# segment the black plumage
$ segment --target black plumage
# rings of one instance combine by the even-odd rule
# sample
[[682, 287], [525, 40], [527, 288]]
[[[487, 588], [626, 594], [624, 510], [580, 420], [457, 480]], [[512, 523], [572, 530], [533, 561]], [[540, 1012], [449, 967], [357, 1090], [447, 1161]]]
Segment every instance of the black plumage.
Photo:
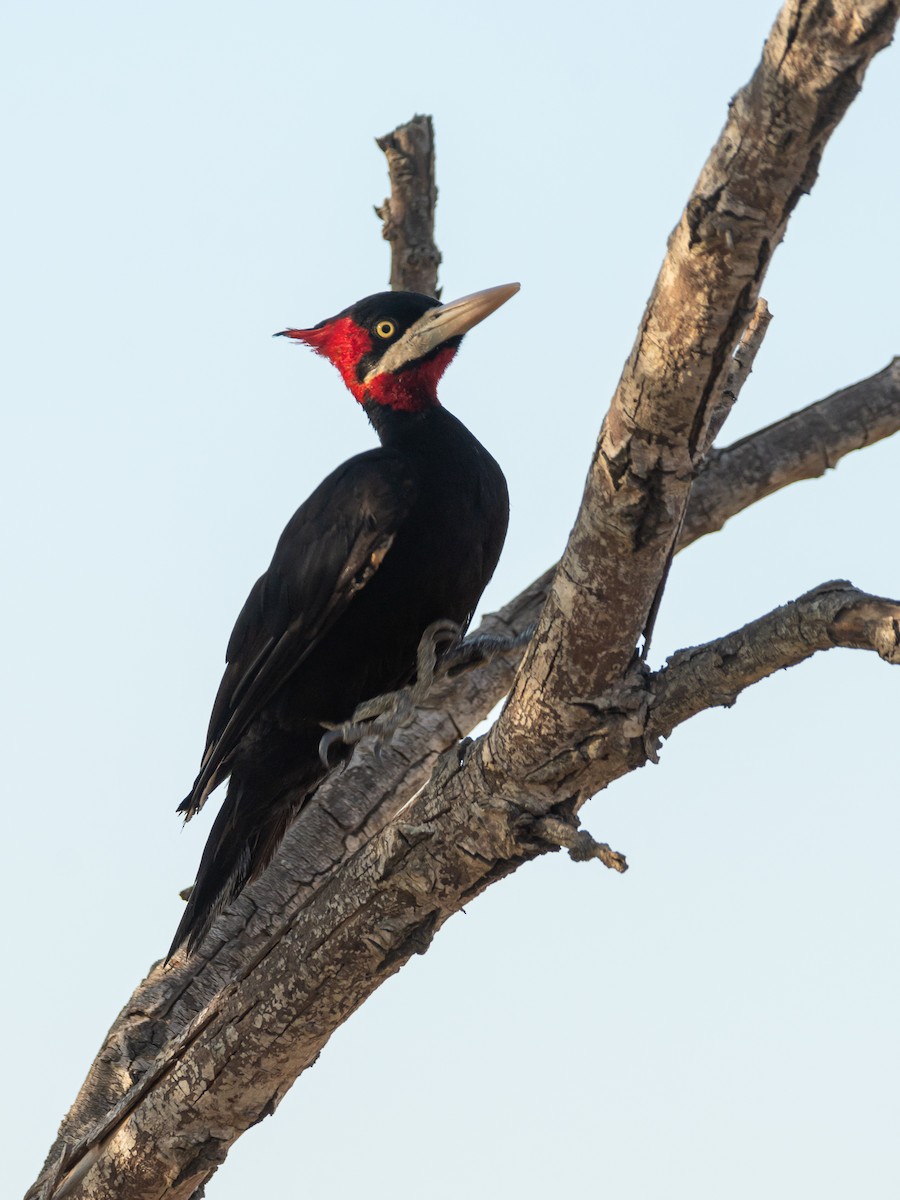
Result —
[[[360, 702], [408, 684], [414, 675], [417, 649], [426, 628], [445, 618], [465, 628], [499, 558], [508, 522], [508, 491], [499, 465], [466, 428], [437, 402], [436, 385], [465, 331], [510, 297], [518, 287], [510, 284], [446, 305], [414, 293], [384, 293], [370, 297], [313, 329], [284, 331], [332, 360], [373, 424], [382, 445], [346, 461], [325, 479], [291, 519], [278, 542], [270, 567], [251, 590], [228, 643], [226, 668], [214, 705], [199, 775], [180, 809], [189, 820], [216, 786], [229, 777], [228, 790], [205, 847], [192, 892], [169, 954], [186, 940], [189, 952], [200, 941], [217, 912], [265, 868], [296, 812], [328, 772], [318, 752], [324, 728], [348, 720]], [[339, 746], [331, 765], [350, 751]]]

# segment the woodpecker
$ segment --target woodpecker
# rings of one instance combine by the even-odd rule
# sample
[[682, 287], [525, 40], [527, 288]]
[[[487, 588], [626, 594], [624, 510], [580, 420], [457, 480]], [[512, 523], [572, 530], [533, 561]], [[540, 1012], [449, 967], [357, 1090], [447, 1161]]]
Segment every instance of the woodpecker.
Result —
[[407, 685], [415, 676], [417, 651], [424, 633], [438, 621], [452, 622], [463, 632], [498, 561], [508, 525], [508, 491], [500, 466], [463, 424], [438, 403], [437, 386], [466, 332], [517, 293], [518, 283], [485, 290], [447, 304], [418, 293], [388, 292], [370, 296], [309, 329], [286, 329], [278, 335], [300, 342], [332, 362], [373, 426], [381, 445], [347, 460], [326, 478], [291, 518], [276, 546], [270, 566], [252, 588], [227, 645], [226, 668], [215, 699], [199, 774], [179, 810], [187, 821], [199, 811], [214, 788], [228, 779], [227, 793], [212, 828], [169, 957], [184, 943], [191, 954], [218, 912], [266, 868], [293, 818], [331, 769], [350, 754], [350, 746], [338, 745], [332, 756], [319, 754], [323, 732], [350, 720], [358, 704]]

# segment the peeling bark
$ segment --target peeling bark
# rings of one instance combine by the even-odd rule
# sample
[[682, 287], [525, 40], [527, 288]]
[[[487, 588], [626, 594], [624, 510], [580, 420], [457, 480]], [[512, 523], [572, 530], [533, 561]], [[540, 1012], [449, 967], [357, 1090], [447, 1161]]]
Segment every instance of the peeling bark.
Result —
[[762, 280], [799, 197], [813, 186], [826, 142], [859, 89], [871, 56], [889, 42], [897, 16], [896, 2], [810, 4], [789, 0], [779, 13], [752, 79], [732, 100], [727, 120], [668, 244], [668, 251], [601, 431], [576, 523], [553, 581], [541, 621], [494, 737], [499, 758], [512, 759], [523, 744], [531, 744], [536, 760], [547, 744], [563, 746], [578, 722], [577, 700], [598, 695], [623, 678], [648, 615], [683, 519], [694, 474], [700, 463], [708, 426], [718, 406], [732, 354], [755, 309]]
[[331, 1033], [386, 979], [414, 954], [423, 953], [444, 921], [495, 881], [565, 840], [547, 819], [577, 827], [575, 812], [585, 798], [656, 757], [661, 740], [681, 722], [707, 707], [731, 704], [745, 687], [818, 651], [841, 645], [874, 649], [889, 662], [900, 663], [900, 604], [862, 593], [846, 583], [821, 587], [729, 636], [674, 656], [660, 673], [635, 663], [617, 690], [592, 707], [590, 726], [582, 738], [530, 780], [527, 788], [497, 782], [489, 736], [480, 740], [461, 767], [453, 750], [405, 813], [362, 848], [311, 900], [287, 931], [215, 997], [195, 1022], [162, 1053], [141, 1083], [73, 1155], [73, 1172], [59, 1190], [44, 1195], [140, 1200], [163, 1195], [188, 1199], [221, 1161], [228, 1143], [275, 1108], [297, 1075], [314, 1062]]
[[[165, 971], [154, 967], [117, 1017], [55, 1142], [47, 1165], [89, 1132], [145, 1073], [158, 1054], [271, 939], [281, 937], [294, 915], [338, 865], [385, 827], [406, 799], [426, 783], [439, 756], [477, 725], [509, 690], [523, 651], [500, 658], [472, 673], [446, 682], [378, 760], [363, 746], [344, 771], [327, 782], [291, 828], [271, 869], [219, 918], [198, 955]], [[900, 357], [875, 376], [844, 389], [728, 447], [712, 451], [693, 487], [678, 550], [719, 529], [734, 515], [790, 483], [820, 476], [843, 456], [900, 431]], [[548, 593], [552, 567], [498, 613], [487, 616], [477, 632], [520, 634], [537, 619]]]
[[[657, 674], [634, 660], [633, 651], [683, 524], [681, 546], [719, 526], [734, 512], [792, 479], [820, 473], [804, 441], [826, 410], [836, 422], [822, 434], [838, 456], [898, 427], [896, 363], [877, 378], [878, 417], [869, 406], [872, 392], [845, 391], [756, 436], [783, 461], [775, 475], [736, 487], [755, 473], [748, 440], [708, 457], [688, 509], [689, 492], [735, 371], [732, 354], [757, 304], [759, 284], [798, 197], [813, 184], [824, 144], [855, 94], [871, 56], [890, 40], [898, 0], [822, 5], [789, 0], [776, 22], [755, 76], [738, 97], [677, 229], [599, 439], [576, 528], [552, 583], [540, 626], [500, 721], [460, 765], [454, 744], [511, 685], [516, 664], [512, 656], [446, 685], [377, 767], [364, 749], [342, 775], [329, 781], [293, 828], [274, 867], [216, 923], [198, 958], [151, 972], [115, 1024], [31, 1194], [43, 1197], [190, 1197], [207, 1181], [239, 1134], [272, 1111], [342, 1021], [413, 954], [424, 952], [447, 917], [517, 865], [560, 845], [590, 847], [577, 833], [576, 811], [586, 797], [657, 756], [660, 739], [700, 709], [733, 701], [744, 686], [833, 644], [875, 649], [889, 662], [898, 662], [899, 606], [841, 584], [827, 585], [726, 638], [677, 655]], [[519, 633], [539, 612], [550, 585], [549, 573], [487, 623]], [[438, 762], [427, 786], [390, 824], [386, 823]]]

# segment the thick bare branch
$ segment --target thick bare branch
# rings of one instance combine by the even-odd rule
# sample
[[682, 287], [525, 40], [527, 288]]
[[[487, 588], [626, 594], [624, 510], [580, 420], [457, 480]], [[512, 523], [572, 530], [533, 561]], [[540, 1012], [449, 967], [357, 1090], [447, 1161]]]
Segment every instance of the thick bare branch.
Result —
[[[423, 952], [442, 920], [494, 880], [547, 849], [535, 813], [569, 820], [584, 796], [647, 761], [679, 712], [678, 665], [659, 677], [628, 663], [682, 516], [690, 483], [733, 348], [753, 311], [763, 273], [798, 196], [812, 185], [824, 142], [857, 90], [868, 60], [889, 39], [898, 0], [836, 0], [830, 11], [789, 0], [767, 44], [761, 69], [734, 102], [729, 121], [678, 227], [600, 439], [577, 529], [556, 579], [546, 620], [499, 734], [480, 742], [461, 770], [453, 756], [396, 822], [368, 840], [426, 775], [440, 749], [471, 725], [509, 685], [514, 664], [501, 662], [451, 685], [450, 716], [427, 710], [387, 757], [390, 782], [370, 804], [381, 777], [364, 752], [298, 824], [278, 864], [216, 926], [204, 959], [150, 976], [123, 1013], [54, 1151], [57, 1161], [43, 1178], [42, 1196], [67, 1175], [67, 1196], [121, 1196], [127, 1178], [130, 1197], [188, 1196], [207, 1179], [241, 1131], [271, 1111], [338, 1024], [412, 953]], [[874, 628], [887, 649], [894, 619], [877, 599], [846, 596], [826, 622], [830, 644], [860, 644]], [[508, 624], [520, 631], [543, 600], [546, 578], [509, 606]], [[355, 846], [362, 847], [336, 877], [328, 869]], [[122, 1097], [120, 1111], [89, 1127]], [[813, 652], [804, 640], [797, 661]]]
[[[44, 1167], [47, 1171], [64, 1153], [71, 1162], [72, 1146], [87, 1135], [145, 1074], [163, 1047], [180, 1035], [200, 1011], [273, 940], [281, 936], [331, 871], [380, 831], [408, 798], [426, 783], [439, 757], [482, 720], [509, 689], [522, 651], [516, 651], [442, 685], [377, 760], [368, 747], [361, 747], [344, 770], [327, 781], [295, 819], [270, 869], [219, 917], [199, 953], [187, 960], [179, 954], [167, 970], [158, 963], [139, 985], [111, 1027], [72, 1108], [64, 1120]], [[534, 622], [545, 599], [550, 576], [549, 571], [499, 612], [484, 618], [478, 633], [520, 633]]]
[[746, 686], [821, 649], [841, 645], [874, 649], [888, 661], [900, 664], [900, 605], [838, 583], [823, 586], [729, 636], [677, 655], [657, 674], [635, 665], [618, 689], [593, 708], [590, 734], [523, 784], [498, 783], [488, 737], [479, 741], [461, 768], [453, 754], [403, 814], [348, 862], [338, 878], [319, 890], [288, 931], [247, 966], [161, 1055], [138, 1088], [87, 1142], [67, 1158], [72, 1172], [55, 1197], [136, 1200], [164, 1195], [186, 1199], [209, 1177], [239, 1133], [275, 1109], [297, 1075], [314, 1061], [333, 1030], [413, 954], [423, 953], [444, 921], [493, 882], [554, 844], [569, 843], [556, 822], [571, 823], [583, 798], [655, 757], [660, 738], [701, 709], [733, 702]]
[[[137, 989], [112, 1027], [54, 1145], [49, 1162], [92, 1129], [145, 1072], [162, 1047], [181, 1032], [207, 1003], [273, 938], [285, 932], [294, 915], [338, 864], [382, 830], [403, 802], [425, 784], [439, 756], [482, 720], [509, 689], [522, 652], [515, 652], [442, 687], [377, 762], [365, 747], [317, 793], [316, 803], [302, 810], [271, 869], [218, 920], [201, 954], [164, 972], [155, 968]], [[694, 485], [679, 548], [719, 528], [737, 512], [787, 484], [822, 474], [843, 456], [900, 430], [900, 359], [895, 359], [885, 370], [812, 405], [730, 447], [713, 452]], [[501, 611], [486, 618], [478, 632], [520, 633], [539, 616], [552, 575], [552, 567]]]
[[386, 155], [391, 183], [391, 195], [375, 212], [383, 220], [383, 237], [391, 243], [391, 264], [390, 285], [393, 290], [409, 290], [439, 297], [438, 274], [441, 256], [434, 240], [434, 221], [437, 198], [433, 125], [431, 116], [417, 115], [408, 123], [377, 139], [377, 144]]
[[884, 370], [726, 447], [711, 451], [694, 484], [684, 526], [679, 541], [680, 549], [702, 536], [720, 529], [729, 518], [761, 499], [794, 482], [820, 476], [846, 455], [900, 431], [900, 358], [895, 358]]
[[[305, 809], [284, 842], [277, 864], [220, 919], [202, 954], [186, 961], [178, 955], [172, 970], [152, 969], [115, 1021], [51, 1149], [45, 1168], [98, 1123], [144, 1073], [163, 1045], [179, 1033], [265, 942], [289, 923], [295, 911], [321, 882], [324, 874], [379, 831], [397, 808], [397, 793], [408, 775], [408, 795], [425, 782], [439, 754], [482, 718], [509, 687], [519, 654], [509, 661], [497, 660], [490, 671], [469, 679], [451, 714], [437, 707], [439, 692], [378, 763], [367, 752], [356, 756], [347, 769], [318, 791], [315, 804]], [[384, 221], [383, 235], [391, 246], [391, 287], [438, 295], [437, 272], [442, 257], [434, 241], [436, 189], [432, 117], [419, 115], [377, 140], [387, 159], [392, 194], [376, 212]], [[525, 615], [523, 627], [535, 620], [547, 588], [535, 596], [528, 589], [509, 607]], [[484, 626], [504, 632], [502, 614], [496, 614]]]
[[571, 733], [573, 698], [596, 696], [623, 679], [679, 530], [710, 417], [719, 400], [725, 367], [756, 305], [762, 280], [799, 197], [813, 186], [824, 146], [857, 92], [872, 56], [890, 41], [898, 15], [898, 0], [836, 0], [826, 5], [787, 0], [767, 40], [759, 68], [731, 104], [726, 125], [712, 151], [676, 229], [601, 432], [578, 517], [552, 585], [539, 627], [494, 736], [495, 755], [517, 773]]

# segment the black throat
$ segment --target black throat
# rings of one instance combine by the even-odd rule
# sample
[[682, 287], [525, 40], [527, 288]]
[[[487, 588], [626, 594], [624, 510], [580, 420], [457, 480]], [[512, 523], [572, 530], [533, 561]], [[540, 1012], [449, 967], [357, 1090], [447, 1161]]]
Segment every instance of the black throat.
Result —
[[398, 410], [367, 398], [362, 405], [383, 446], [401, 446], [406, 442], [420, 440], [435, 422], [436, 415], [444, 412], [439, 405], [431, 406], [416, 412]]

